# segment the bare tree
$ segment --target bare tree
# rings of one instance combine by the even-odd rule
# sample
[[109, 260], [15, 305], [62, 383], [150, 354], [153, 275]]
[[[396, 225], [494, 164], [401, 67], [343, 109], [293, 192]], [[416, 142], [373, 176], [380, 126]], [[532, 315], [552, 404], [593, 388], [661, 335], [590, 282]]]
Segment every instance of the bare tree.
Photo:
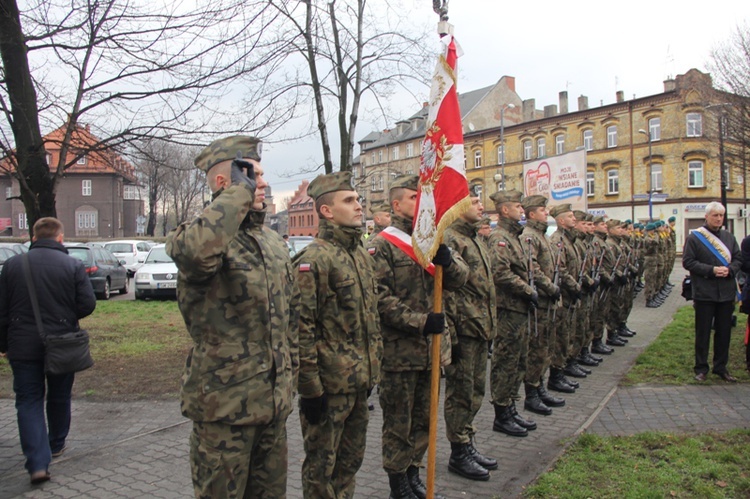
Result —
[[430, 69], [427, 32], [425, 28], [410, 25], [408, 20], [412, 18], [403, 1], [394, 8], [388, 1], [377, 2], [375, 8], [366, 0], [329, 0], [325, 3], [313, 0], [290, 3], [271, 0], [270, 2], [287, 20], [285, 37], [291, 41], [292, 53], [303, 59], [304, 69], [289, 76], [290, 85], [282, 92], [297, 95], [295, 101], [312, 103], [316, 129], [321, 141], [325, 173], [331, 173], [334, 167], [327, 122], [335, 114], [340, 146], [339, 166], [341, 170], [351, 170], [359, 112], [364, 95], [371, 95], [383, 111], [388, 109], [387, 101], [397, 88], [408, 88], [413, 83], [425, 84], [428, 80]]
[[[264, 0], [218, 0], [189, 8], [179, 1], [171, 4], [109, 0], [73, 0], [69, 3], [46, 0], [34, 0], [20, 13], [15, 0], [0, 0], [0, 48], [3, 58], [3, 72], [0, 81], [0, 103], [9, 127], [0, 125], [0, 146], [21, 186], [21, 193], [31, 224], [40, 216], [55, 215], [55, 186], [65, 170], [87, 153], [104, 150], [123, 151], [137, 140], [156, 137], [180, 144], [206, 143], [205, 136], [238, 132], [268, 135], [293, 115], [296, 95], [276, 93], [271, 78], [288, 53], [287, 41], [275, 36], [270, 29], [281, 15]], [[65, 123], [59, 162], [51, 172], [45, 160], [40, 128], [54, 129]], [[94, 135], [102, 139], [98, 143], [81, 149], [75, 138], [78, 123], [83, 120], [90, 124]]]

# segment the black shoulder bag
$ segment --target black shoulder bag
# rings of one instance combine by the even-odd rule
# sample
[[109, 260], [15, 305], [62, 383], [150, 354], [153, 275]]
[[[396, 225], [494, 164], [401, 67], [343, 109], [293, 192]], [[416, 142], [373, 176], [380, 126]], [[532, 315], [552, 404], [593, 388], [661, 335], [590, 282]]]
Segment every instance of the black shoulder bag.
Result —
[[45, 335], [37, 297], [32, 277], [27, 252], [22, 257], [23, 269], [39, 334], [45, 346], [45, 372], [49, 374], [65, 374], [83, 371], [93, 366], [94, 362], [90, 354], [89, 341], [89, 335], [87, 331], [82, 329], [75, 331], [61, 334]]

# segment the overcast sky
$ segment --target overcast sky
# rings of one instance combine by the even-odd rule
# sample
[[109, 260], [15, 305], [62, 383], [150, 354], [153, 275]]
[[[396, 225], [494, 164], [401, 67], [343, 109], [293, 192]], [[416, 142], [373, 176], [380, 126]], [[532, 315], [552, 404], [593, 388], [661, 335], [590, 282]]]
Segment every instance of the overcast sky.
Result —
[[[581, 0], [565, 3], [557, 1], [516, 2], [493, 0], [452, 0], [449, 5], [449, 17], [465, 55], [459, 60], [459, 92], [466, 92], [494, 84], [504, 75], [516, 77], [516, 91], [521, 99], [535, 99], [537, 110], [558, 102], [558, 92], [568, 90], [571, 111], [577, 110], [577, 96], [588, 95], [590, 108], [614, 103], [616, 90], [622, 90], [627, 100], [663, 92], [663, 80], [694, 68], [704, 71], [712, 49], [729, 39], [738, 26], [750, 20], [750, 4], [745, 0], [714, 0], [710, 2], [689, 2], [669, 0], [635, 0], [625, 3]], [[315, 137], [306, 141], [266, 145], [263, 161], [277, 203], [293, 192], [303, 178], [312, 179], [314, 175], [294, 175], [297, 170], [321, 162], [319, 139]], [[417, 97], [402, 94], [394, 100], [403, 108], [402, 119], [416, 112], [428, 93], [426, 86]], [[357, 141], [371, 131], [394, 126], [362, 115], [357, 130]], [[430, 0], [420, 0], [418, 12], [435, 28], [437, 21]], [[329, 131], [331, 140], [336, 139], [336, 131], [332, 127]], [[340, 155], [336, 146], [333, 155], [336, 159]]]

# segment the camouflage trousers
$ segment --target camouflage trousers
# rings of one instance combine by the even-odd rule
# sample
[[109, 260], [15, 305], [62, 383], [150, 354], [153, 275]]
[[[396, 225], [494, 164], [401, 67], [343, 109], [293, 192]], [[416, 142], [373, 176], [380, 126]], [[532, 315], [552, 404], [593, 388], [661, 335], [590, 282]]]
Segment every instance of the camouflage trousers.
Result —
[[444, 415], [448, 441], [455, 443], [470, 443], [475, 433], [473, 422], [476, 415], [480, 408], [485, 395], [488, 345], [486, 339], [458, 336], [461, 353], [460, 359], [445, 367], [445, 390]]
[[525, 376], [524, 383], [537, 387], [540, 385], [540, 381], [550, 364], [550, 346], [553, 341], [554, 328], [551, 326], [552, 316], [552, 309], [538, 309], [537, 335], [532, 334], [529, 339], [529, 343]]
[[528, 353], [529, 342], [528, 333], [528, 314], [505, 310], [498, 312], [498, 333], [494, 341], [491, 363], [490, 383], [491, 397], [493, 405], [508, 406], [515, 400], [520, 400], [518, 392], [525, 375]]
[[264, 426], [248, 426], [230, 425], [218, 422], [203, 423], [194, 421], [190, 442], [190, 459], [195, 496], [200, 499], [227, 498], [250, 498], [269, 499], [286, 497], [287, 471], [288, 470], [286, 420], [280, 420]]
[[590, 320], [592, 332], [592, 336], [594, 340], [600, 340], [604, 337], [604, 333], [606, 318], [609, 313], [609, 297], [612, 288], [607, 288], [603, 286], [601, 289], [598, 289], [593, 298], [592, 315]]
[[585, 292], [575, 311], [575, 332], [574, 336], [570, 341], [571, 346], [570, 355], [577, 356], [583, 347], [588, 346], [591, 341], [590, 332], [590, 316], [592, 311], [591, 306], [593, 299], [593, 294]]
[[382, 448], [383, 468], [389, 474], [405, 473], [409, 465], [419, 466], [427, 450], [429, 442], [429, 419], [431, 370], [405, 371], [401, 372], [381, 371], [380, 390], [379, 400], [383, 413]]
[[568, 313], [568, 305], [564, 305], [558, 309], [553, 326], [555, 329], [554, 342], [551, 346], [551, 366], [557, 368], [565, 368], [571, 352], [571, 339], [575, 334], [575, 323], [574, 319], [575, 313], [575, 307]]
[[302, 485], [304, 498], [336, 499], [353, 498], [355, 489], [355, 476], [363, 461], [366, 444], [366, 438], [369, 415], [366, 389], [356, 393], [336, 395], [327, 395], [328, 407], [319, 424], [309, 424], [304, 416], [300, 416], [304, 442], [305, 458], [302, 465]]
[[606, 319], [606, 325], [608, 330], [613, 332], [616, 331], [619, 325], [626, 306], [625, 294], [628, 292], [629, 286], [617, 283], [610, 288], [608, 300], [609, 303], [608, 312]]
[[657, 274], [658, 270], [656, 257], [648, 257], [645, 262], [645, 292], [644, 292], [646, 300], [652, 299], [660, 289], [658, 286], [658, 278]]

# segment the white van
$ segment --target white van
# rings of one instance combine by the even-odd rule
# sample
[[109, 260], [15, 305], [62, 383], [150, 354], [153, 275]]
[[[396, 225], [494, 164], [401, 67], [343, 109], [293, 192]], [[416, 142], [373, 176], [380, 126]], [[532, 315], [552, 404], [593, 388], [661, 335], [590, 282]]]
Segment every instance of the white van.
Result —
[[104, 247], [108, 250], [126, 267], [129, 277], [133, 276], [137, 270], [144, 262], [150, 250], [150, 246], [146, 241], [132, 240], [118, 240], [105, 243]]

